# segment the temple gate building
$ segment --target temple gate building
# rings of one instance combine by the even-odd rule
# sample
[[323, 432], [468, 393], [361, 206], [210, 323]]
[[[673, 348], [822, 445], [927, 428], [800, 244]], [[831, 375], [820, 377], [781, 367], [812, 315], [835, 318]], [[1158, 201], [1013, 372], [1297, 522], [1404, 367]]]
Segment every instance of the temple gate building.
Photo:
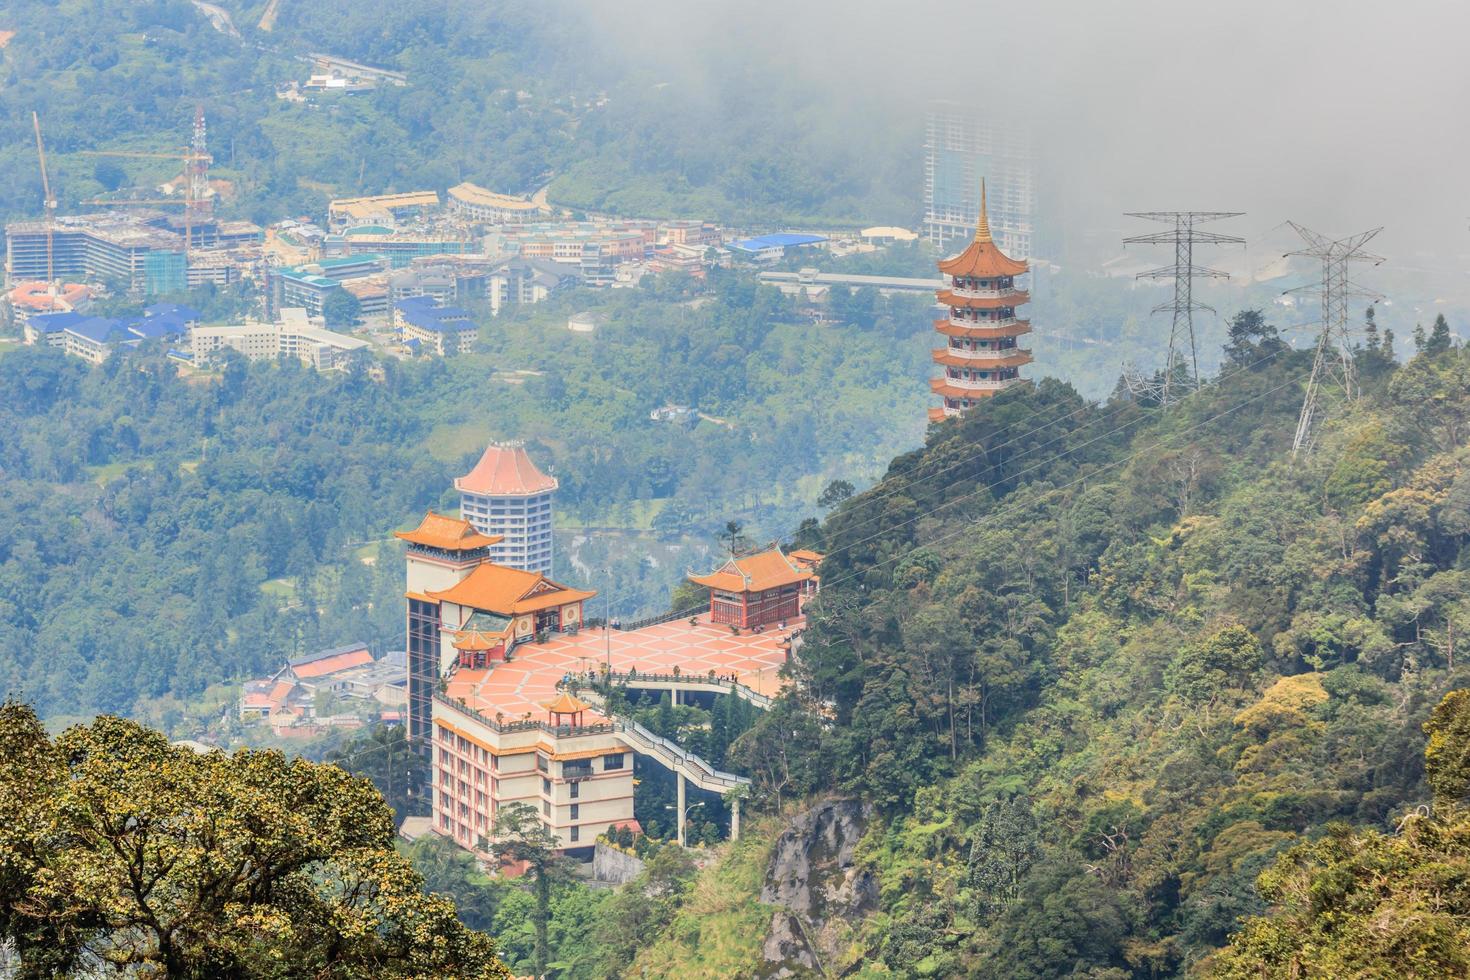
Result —
[[804, 599], [815, 592], [818, 580], [814, 568], [822, 557], [811, 552], [794, 552], [788, 556], [778, 546], [760, 553], [728, 560], [721, 567], [706, 575], [689, 575], [689, 581], [710, 590], [710, 622], [744, 629], [778, 625], [799, 617]]
[[552, 575], [554, 554], [552, 500], [559, 481], [539, 471], [520, 442], [490, 443], [475, 468], [453, 482], [461, 497], [461, 516], [481, 532], [500, 539], [490, 547], [489, 558], [500, 565]]
[[931, 390], [942, 398], [942, 406], [928, 410], [931, 423], [959, 414], [1021, 380], [1018, 368], [1032, 361], [1031, 351], [1018, 347], [1018, 338], [1032, 330], [1029, 321], [1017, 318], [1016, 309], [1029, 301], [1029, 293], [1015, 287], [1014, 278], [1029, 271], [1027, 262], [1011, 259], [995, 245], [990, 230], [982, 181], [979, 219], [973, 239], [962, 252], [938, 263], [939, 270], [950, 278], [950, 285], [936, 293], [938, 303], [948, 308], [948, 316], [935, 321], [935, 328], [946, 344], [931, 354], [944, 373], [930, 380]]

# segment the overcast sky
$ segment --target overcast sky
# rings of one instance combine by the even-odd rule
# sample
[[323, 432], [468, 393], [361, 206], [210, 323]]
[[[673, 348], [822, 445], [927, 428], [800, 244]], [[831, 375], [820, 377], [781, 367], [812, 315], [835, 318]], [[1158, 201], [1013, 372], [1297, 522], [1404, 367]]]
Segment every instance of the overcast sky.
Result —
[[1233, 0], [1221, 3], [1055, 0], [1016, 2], [818, 2], [751, 0], [729, 4], [647, 1], [595, 7], [606, 37], [635, 57], [679, 65], [694, 74], [713, 47], [744, 49], [832, 99], [870, 103], [874, 126], [905, 112], [921, 113], [928, 98], [949, 95], [991, 102], [1032, 121], [1046, 179], [1042, 210], [1102, 237], [1136, 231], [1120, 213], [1129, 210], [1237, 210], [1249, 213], [1227, 230], [1250, 236], [1262, 255], [1291, 246], [1288, 217], [1336, 236], [1384, 224], [1375, 246], [1405, 267], [1417, 262], [1463, 271], [1470, 266], [1470, 198], [1465, 191], [1470, 165], [1470, 4], [1416, 0]]

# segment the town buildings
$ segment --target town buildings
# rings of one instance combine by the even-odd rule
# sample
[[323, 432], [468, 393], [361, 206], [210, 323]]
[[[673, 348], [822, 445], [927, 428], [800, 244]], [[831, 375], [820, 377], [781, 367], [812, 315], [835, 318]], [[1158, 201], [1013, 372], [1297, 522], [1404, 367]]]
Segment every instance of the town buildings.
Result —
[[580, 267], [543, 259], [517, 258], [498, 264], [486, 277], [486, 287], [492, 314], [498, 316], [505, 309], [514, 305], [539, 303], [557, 291], [577, 283], [581, 272]]
[[453, 481], [460, 496], [460, 515], [482, 533], [498, 539], [487, 547], [490, 560], [509, 567], [547, 574], [552, 574], [554, 554], [552, 501], [559, 482], [536, 468], [521, 442], [490, 443], [471, 472]]
[[990, 188], [990, 219], [997, 245], [1007, 254], [1024, 260], [1034, 255], [1033, 225], [1036, 206], [1036, 182], [1029, 131], [1008, 116], [991, 121], [974, 104], [936, 100], [925, 115], [925, 202], [924, 237], [941, 250], [969, 235], [979, 218], [978, 185], [985, 178]]
[[375, 660], [365, 643], [350, 643], [291, 660], [267, 677], [245, 681], [237, 710], [242, 721], [264, 721], [283, 737], [315, 735], [327, 727], [357, 727], [369, 720], [399, 721], [406, 701], [406, 662], [400, 653]]
[[421, 295], [397, 300], [394, 304], [394, 321], [405, 343], [412, 343], [421, 351], [435, 354], [442, 357], [471, 352], [474, 348], [478, 337], [478, 327], [465, 310], [455, 307], [443, 306], [432, 296]]
[[234, 350], [251, 360], [265, 360], [280, 357], [293, 357], [318, 371], [346, 369], [356, 358], [366, 355], [367, 341], [328, 330], [301, 308], [281, 309], [277, 322], [214, 326], [196, 326], [189, 331], [190, 351], [195, 364], [203, 365], [215, 360], [226, 349]]
[[949, 311], [947, 316], [934, 322], [945, 346], [932, 352], [933, 361], [941, 367], [941, 376], [930, 380], [931, 389], [942, 398], [942, 406], [928, 410], [930, 422], [958, 414], [1020, 380], [1019, 368], [1032, 360], [1031, 351], [1018, 347], [1018, 338], [1032, 331], [1029, 321], [1016, 318], [1016, 309], [1029, 301], [1029, 294], [1015, 286], [1015, 277], [1028, 271], [1027, 263], [1010, 258], [996, 246], [987, 220], [986, 189], [982, 181], [979, 215], [973, 238], [962, 252], [938, 263], [939, 270], [951, 279], [948, 286], [937, 291], [937, 301]]
[[192, 309], [174, 304], [156, 304], [145, 309], [141, 316], [122, 318], [92, 316], [77, 312], [34, 314], [27, 319], [23, 330], [27, 344], [51, 346], [93, 364], [101, 364], [120, 348], [134, 347], [146, 340], [172, 340], [182, 336], [198, 322], [199, 314]]
[[330, 201], [328, 208], [328, 226], [330, 231], [340, 233], [353, 226], [375, 224], [391, 226], [399, 221], [426, 215], [439, 206], [439, 197], [436, 191], [414, 191], [404, 193], [337, 199]]
[[469, 223], [489, 225], [522, 224], [542, 219], [550, 212], [546, 206], [522, 198], [493, 192], [470, 182], [463, 182], [447, 189], [447, 211]]

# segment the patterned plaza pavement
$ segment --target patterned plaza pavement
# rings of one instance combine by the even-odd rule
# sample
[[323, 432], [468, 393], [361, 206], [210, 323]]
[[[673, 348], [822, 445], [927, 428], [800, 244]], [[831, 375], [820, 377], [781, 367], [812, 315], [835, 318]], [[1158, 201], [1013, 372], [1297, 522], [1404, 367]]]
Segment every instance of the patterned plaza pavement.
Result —
[[777, 673], [787, 658], [783, 641], [804, 624], [800, 618], [789, 621], [785, 629], [772, 626], [757, 634], [748, 630], [734, 636], [727, 626], [710, 624], [705, 614], [692, 626], [687, 618], [631, 631], [586, 629], [575, 635], [556, 634], [545, 643], [526, 642], [515, 648], [511, 661], [480, 670], [458, 669], [448, 682], [446, 694], [489, 716], [501, 713], [506, 721], [543, 717], [545, 704], [557, 697], [556, 684], [567, 675], [600, 670], [610, 661], [614, 672], [671, 673], [677, 665], [681, 674], [706, 677], [712, 669], [719, 677], [731, 677], [762, 694], [774, 695], [784, 683]]

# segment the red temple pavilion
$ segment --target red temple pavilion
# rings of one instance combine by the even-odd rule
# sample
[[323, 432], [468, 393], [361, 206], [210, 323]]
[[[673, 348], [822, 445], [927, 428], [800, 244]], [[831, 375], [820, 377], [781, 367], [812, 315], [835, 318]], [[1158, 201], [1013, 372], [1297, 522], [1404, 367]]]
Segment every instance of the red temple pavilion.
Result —
[[949, 316], [935, 321], [935, 329], [945, 341], [945, 346], [932, 352], [933, 360], [942, 367], [943, 375], [930, 380], [931, 389], [943, 399], [943, 406], [929, 409], [930, 422], [962, 413], [983, 399], [1020, 381], [1019, 368], [1032, 361], [1031, 351], [1017, 346], [1017, 338], [1031, 331], [1030, 322], [1016, 317], [1016, 309], [1029, 301], [1028, 292], [1015, 288], [1014, 277], [1028, 272], [1028, 263], [1008, 258], [993, 242], [988, 221], [983, 180], [979, 218], [975, 237], [963, 252], [937, 263], [940, 271], [950, 277], [950, 287], [937, 291], [937, 302], [949, 308]]
[[795, 552], [789, 557], [778, 546], [760, 553], [731, 559], [714, 572], [700, 576], [691, 575], [688, 580], [710, 590], [710, 622], [748, 628], [776, 624], [799, 616], [804, 598], [815, 592], [818, 582], [815, 567], [822, 557], [812, 552]]

